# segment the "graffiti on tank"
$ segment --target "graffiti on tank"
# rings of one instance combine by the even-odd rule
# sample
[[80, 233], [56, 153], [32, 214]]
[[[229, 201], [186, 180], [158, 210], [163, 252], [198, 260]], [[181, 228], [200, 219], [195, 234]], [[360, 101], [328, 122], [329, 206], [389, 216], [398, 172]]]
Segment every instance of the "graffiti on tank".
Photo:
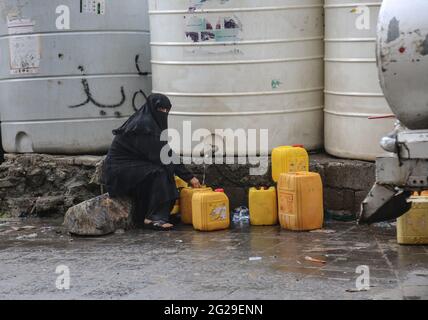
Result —
[[[87, 97], [85, 101], [79, 104], [75, 105], [69, 106], [69, 108], [79, 108], [84, 106], [92, 102], [96, 107], [103, 109], [114, 109], [120, 107], [125, 103], [126, 99], [125, 91], [123, 85], [120, 90], [122, 95], [121, 100], [119, 103], [110, 105], [106, 104], [103, 104], [97, 101], [93, 96], [87, 79], [84, 78], [81, 80], [85, 95]], [[84, 72], [84, 67], [79, 65], [78, 69], [82, 72]]]
[[135, 64], [137, 71], [140, 76], [146, 76], [151, 75], [151, 72], [143, 71], [141, 70], [140, 65], [140, 54], [137, 54], [135, 58]]
[[112, 109], [120, 107], [125, 103], [126, 99], [125, 91], [123, 85], [121, 88], [121, 93], [122, 97], [120, 102], [116, 104], [109, 105], [100, 103], [101, 102], [96, 101], [91, 92], [90, 89], [87, 79], [82, 79], [82, 83], [87, 99], [83, 102], [82, 103], [77, 105], [69, 106], [69, 108], [77, 108], [82, 107], [90, 103], [91, 102], [96, 106], [99, 108], [107, 108]]

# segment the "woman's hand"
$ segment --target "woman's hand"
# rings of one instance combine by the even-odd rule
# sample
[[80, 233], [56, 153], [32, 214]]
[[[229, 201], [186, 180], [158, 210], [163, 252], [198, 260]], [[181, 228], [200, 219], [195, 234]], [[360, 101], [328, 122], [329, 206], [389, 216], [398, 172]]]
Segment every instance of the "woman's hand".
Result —
[[190, 184], [192, 187], [193, 188], [200, 188], [202, 187], [200, 182], [195, 176], [190, 182]]

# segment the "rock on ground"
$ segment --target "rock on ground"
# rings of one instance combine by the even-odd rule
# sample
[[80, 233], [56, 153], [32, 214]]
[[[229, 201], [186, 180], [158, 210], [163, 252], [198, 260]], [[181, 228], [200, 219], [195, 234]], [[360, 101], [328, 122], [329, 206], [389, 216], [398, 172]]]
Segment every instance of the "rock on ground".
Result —
[[129, 229], [131, 226], [131, 201], [124, 199], [113, 199], [109, 198], [108, 194], [105, 194], [88, 200], [69, 209], [65, 215], [64, 224], [65, 229], [71, 234], [81, 236], [100, 236], [112, 233], [120, 229]]

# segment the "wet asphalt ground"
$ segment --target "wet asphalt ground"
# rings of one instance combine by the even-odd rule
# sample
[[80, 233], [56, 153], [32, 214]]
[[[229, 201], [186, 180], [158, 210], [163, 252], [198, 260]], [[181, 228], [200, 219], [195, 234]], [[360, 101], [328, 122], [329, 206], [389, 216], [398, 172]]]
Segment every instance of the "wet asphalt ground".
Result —
[[[280, 230], [279, 226], [271, 227], [252, 227], [245, 225], [235, 225], [231, 230], [209, 233], [196, 232], [189, 226], [179, 226], [175, 232], [156, 232], [148, 230], [135, 230], [98, 238], [73, 238], [63, 232], [61, 226], [62, 220], [4, 220], [0, 221], [0, 299], [199, 299], [409, 299], [413, 300], [428, 299], [428, 246], [401, 246], [396, 243], [395, 226], [390, 224], [367, 227], [358, 226], [354, 223], [327, 222], [324, 232], [312, 232], [298, 233]], [[57, 288], [57, 279], [65, 274], [57, 266], [66, 266], [70, 274], [70, 288], [64, 291]]]

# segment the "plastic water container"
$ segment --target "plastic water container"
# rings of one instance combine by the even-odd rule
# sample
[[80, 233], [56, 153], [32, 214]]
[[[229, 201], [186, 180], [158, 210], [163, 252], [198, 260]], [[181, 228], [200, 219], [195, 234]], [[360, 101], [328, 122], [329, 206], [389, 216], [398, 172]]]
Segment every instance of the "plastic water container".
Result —
[[262, 225], [274, 225], [278, 224], [277, 196], [276, 189], [274, 186], [269, 188], [250, 188], [249, 194], [250, 223], [255, 226]]
[[112, 130], [121, 126], [145, 101], [140, 89], [148, 95], [152, 92], [150, 33], [150, 25], [147, 1], [135, 0], [25, 0], [0, 0], [0, 109], [3, 146], [8, 153], [84, 154], [106, 154], [113, 140]]
[[177, 200], [171, 212], [171, 215], [178, 215], [180, 212], [180, 204], [179, 200]]
[[181, 189], [186, 188], [188, 187], [188, 183], [183, 180], [180, 178], [176, 176], [175, 177], [175, 181], [177, 189]]
[[242, 226], [250, 223], [250, 217], [249, 210], [248, 208], [244, 206], [242, 206], [235, 208], [232, 212], [232, 222], [237, 225], [241, 225]]
[[298, 172], [296, 173], [281, 174], [278, 185], [279, 220], [282, 228], [295, 231], [304, 231], [320, 229], [323, 225], [323, 190], [321, 177], [318, 173], [304, 172]]
[[[175, 176], [175, 181], [177, 189], [181, 190], [182, 189], [188, 187], [188, 183], [187, 183], [179, 177]], [[177, 200], [171, 212], [171, 215], [178, 215], [180, 212], [180, 200]]]
[[292, 172], [296, 172], [309, 171], [309, 156], [306, 150], [301, 146], [281, 146], [273, 149], [272, 154], [272, 177], [275, 182], [278, 182], [280, 174]]
[[424, 245], [428, 244], [428, 193], [427, 196], [422, 196], [412, 197], [411, 200], [413, 204], [411, 209], [409, 212], [397, 219], [397, 241], [399, 244], [420, 245], [424, 244]]
[[[287, 144], [303, 143], [311, 150], [319, 148], [323, 145], [323, 130], [324, 48], [323, 41], [324, 29], [323, 8], [324, 0], [149, 0], [151, 35], [153, 82], [153, 91], [170, 97], [174, 108], [171, 113], [169, 126], [184, 136], [183, 121], [190, 121], [194, 130], [204, 128], [202, 140], [208, 139], [227, 156], [255, 156], [260, 154], [260, 143], [240, 146], [229, 142], [226, 134], [219, 134], [213, 138], [210, 132], [225, 129], [239, 130], [273, 128], [269, 131], [268, 148], [269, 152], [276, 146]], [[199, 141], [178, 144], [175, 153], [190, 157]]]
[[210, 231], [223, 230], [229, 228], [230, 224], [230, 217], [229, 200], [226, 194], [222, 192], [215, 192], [209, 191], [207, 192], [198, 192], [193, 195], [192, 204], [192, 210], [193, 226], [195, 230], [204, 231]]
[[197, 188], [199, 189], [191, 188], [187, 187], [182, 189], [180, 195], [180, 199], [181, 219], [182, 223], [187, 224], [192, 224], [192, 201], [193, 195], [197, 193], [202, 192], [213, 191], [211, 190], [213, 189], [204, 187], [205, 188]]

